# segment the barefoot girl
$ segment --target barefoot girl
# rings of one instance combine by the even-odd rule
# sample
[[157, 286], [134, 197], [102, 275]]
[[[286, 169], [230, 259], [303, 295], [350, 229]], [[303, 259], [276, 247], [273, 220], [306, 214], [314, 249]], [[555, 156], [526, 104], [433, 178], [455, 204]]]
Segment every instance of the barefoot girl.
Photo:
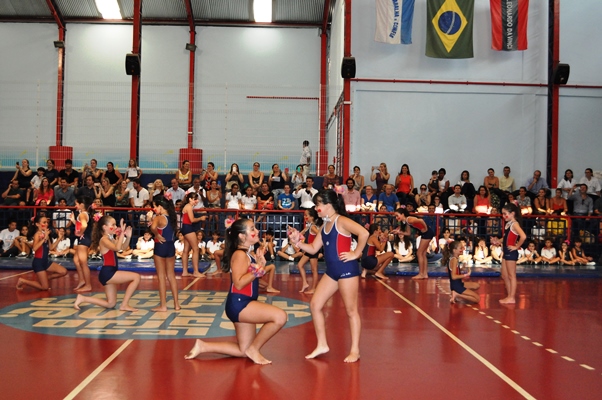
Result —
[[[119, 311], [130, 311], [134, 312], [138, 310], [129, 306], [129, 301], [137, 288], [140, 281], [140, 275], [136, 273], [127, 271], [119, 271], [116, 253], [121, 249], [125, 249], [130, 241], [132, 232], [132, 227], [126, 227], [123, 218], [120, 223], [121, 229], [117, 228], [115, 219], [111, 216], [105, 215], [96, 223], [93, 231], [91, 247], [99, 251], [103, 258], [103, 265], [98, 276], [100, 282], [105, 288], [106, 300], [94, 297], [88, 297], [81, 294], [78, 294], [73, 308], [80, 310], [79, 306], [83, 303], [88, 303], [107, 308], [114, 308], [117, 303], [117, 285], [128, 283]], [[116, 239], [112, 238], [113, 235], [119, 235]]]
[[174, 303], [174, 308], [176, 311], [180, 310], [178, 298], [178, 289], [175, 274], [175, 251], [174, 238], [177, 227], [177, 216], [169, 193], [166, 196], [158, 195], [153, 198], [153, 210], [155, 214], [152, 220], [150, 228], [154, 235], [155, 244], [154, 249], [154, 260], [159, 282], [160, 306], [151, 310], [154, 311], [167, 311], [166, 296], [166, 280], [168, 280]]
[[421, 237], [420, 243], [416, 251], [416, 256], [419, 266], [419, 274], [411, 278], [415, 280], [428, 279], [427, 264], [427, 259], [426, 254], [431, 240], [435, 235], [434, 233], [422, 219], [411, 216], [408, 210], [403, 208], [398, 208], [395, 212], [395, 217], [397, 221], [406, 224], [405, 233], [406, 237], [410, 235], [410, 226], [418, 230]]
[[[298, 263], [298, 269], [302, 279], [302, 288], [299, 293], [313, 294], [315, 292], [318, 282], [318, 253], [312, 254], [308, 253], [304, 253]], [[305, 243], [312, 244], [320, 230], [323, 223], [316, 210], [315, 207], [305, 210], [305, 217], [306, 225], [304, 230], [299, 233], [305, 236]], [[305, 264], [309, 261], [312, 274], [312, 286], [310, 290], [307, 290], [309, 286], [306, 275]]]
[[38, 281], [32, 281], [21, 278], [19, 278], [17, 285], [17, 289], [22, 290], [24, 285], [32, 287], [39, 290], [50, 290], [49, 281], [66, 275], [67, 271], [64, 267], [54, 262], [50, 263], [48, 259], [49, 254], [49, 250], [54, 250], [59, 242], [58, 240], [51, 244], [49, 244], [48, 218], [39, 214], [34, 219], [33, 227], [29, 229], [30, 235], [33, 239], [33, 245], [32, 250], [34, 257], [32, 264], [33, 269], [36, 274]]
[[504, 230], [503, 247], [503, 254], [501, 272], [501, 276], [504, 282], [508, 294], [507, 297], [500, 300], [500, 304], [514, 304], [517, 284], [516, 279], [516, 266], [518, 258], [518, 250], [526, 239], [526, 236], [520, 225], [522, 218], [520, 210], [514, 203], [507, 203], [502, 210], [502, 214], [503, 218], [506, 222]]
[[191, 192], [185, 196], [185, 205], [182, 211], [182, 226], [181, 231], [185, 238], [182, 259], [182, 276], [184, 277], [189, 276], [188, 269], [188, 259], [189, 253], [192, 249], [192, 257], [193, 277], [204, 278], [206, 275], [199, 272], [199, 249], [195, 223], [206, 220], [207, 216], [195, 217], [194, 214], [194, 207], [199, 201], [199, 197], [197, 193]]
[[90, 218], [89, 212], [92, 205], [92, 198], [85, 196], [81, 196], [77, 198], [75, 203], [78, 214], [76, 219], [72, 212], [70, 218], [75, 227], [75, 235], [78, 239], [78, 243], [75, 249], [74, 258], [74, 263], [76, 267], [79, 279], [79, 282], [75, 289], [76, 292], [84, 292], [91, 291], [91, 287], [90, 270], [88, 264], [88, 255], [92, 237], [92, 230], [93, 224]]
[[[388, 235], [382, 232], [378, 224], [372, 223], [369, 228], [369, 237], [362, 256], [361, 265], [363, 269], [360, 277], [365, 278], [368, 271], [378, 278], [384, 280], [390, 280], [382, 273], [388, 264], [394, 259], [394, 252], [383, 252], [387, 243]], [[378, 255], [375, 254], [382, 253]]]
[[[348, 315], [351, 333], [351, 347], [349, 355], [343, 360], [347, 362], [356, 362], [360, 359], [359, 344], [361, 329], [361, 322], [358, 310], [359, 267], [358, 262], [369, 235], [363, 227], [347, 217], [343, 197], [332, 190], [322, 190], [315, 195], [313, 199], [318, 215], [324, 220], [324, 226], [311, 244], [301, 243], [301, 234], [294, 228], [289, 228], [289, 240], [307, 253], [314, 254], [324, 245], [324, 256], [326, 263], [326, 272], [320, 281], [310, 304], [311, 312], [318, 342], [316, 348], [305, 358], [312, 359], [329, 351], [326, 335], [323, 306], [339, 289]], [[357, 247], [351, 252], [352, 234], [357, 236]]]
[[470, 276], [470, 271], [464, 274], [461, 274], [460, 267], [459, 258], [458, 258], [462, 251], [462, 244], [458, 241], [451, 242], [444, 250], [441, 264], [447, 266], [449, 278], [450, 278], [450, 288], [452, 295], [450, 302], [455, 303], [459, 297], [460, 298], [470, 302], [478, 303], [480, 299], [478, 294], [464, 285], [463, 279]]
[[[207, 342], [197, 339], [194, 346], [184, 359], [192, 359], [203, 353], [217, 353], [237, 357], [247, 357], [257, 364], [267, 364], [272, 363], [260, 353], [262, 346], [278, 332], [286, 322], [288, 316], [282, 309], [258, 301], [259, 278], [264, 274], [265, 259], [263, 249], [258, 249], [255, 260], [249, 253], [255, 243], [259, 242], [259, 233], [250, 219], [237, 219], [226, 231], [224, 257], [222, 261], [223, 272], [230, 272], [231, 278], [231, 284], [226, 303], [226, 315], [234, 324], [237, 342], [228, 341], [222, 342]], [[257, 324], [263, 324], [260, 330], [256, 334]]]

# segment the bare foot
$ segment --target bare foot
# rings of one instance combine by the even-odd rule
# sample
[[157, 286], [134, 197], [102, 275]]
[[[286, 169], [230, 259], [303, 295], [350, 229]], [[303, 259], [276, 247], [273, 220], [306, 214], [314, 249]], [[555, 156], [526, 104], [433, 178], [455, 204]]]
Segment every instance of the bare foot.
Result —
[[389, 279], [388, 277], [382, 274], [378, 273], [377, 272], [374, 276], [379, 279], [384, 281], [388, 281]]
[[265, 365], [273, 363], [271, 362], [273, 361], [267, 359], [257, 350], [252, 347], [249, 347], [245, 352], [245, 353], [249, 359], [250, 358], [254, 363], [261, 365]]
[[79, 304], [84, 303], [86, 299], [84, 295], [78, 294], [74, 303], [74, 307], [76, 310], [80, 310]]
[[17, 283], [16, 288], [18, 290], [23, 290], [24, 288], [23, 284], [24, 286], [23, 279], [21, 278], [19, 278]]
[[79, 283], [74, 289], [74, 291], [77, 291], [85, 285], [85, 282], [83, 281]]
[[360, 358], [360, 357], [359, 353], [355, 353], [351, 352], [344, 360], [344, 362], [348, 363], [357, 362]]
[[205, 347], [205, 343], [201, 340], [197, 339], [194, 346], [184, 358], [188, 360], [195, 358], [200, 354], [204, 352]]
[[168, 311], [166, 306], [158, 306], [160, 307], [156, 307], [152, 309], [151, 310], [151, 311], [156, 312], [166, 312]]
[[456, 298], [457, 296], [456, 292], [452, 291], [451, 300], [450, 298], [450, 303], [454, 303], [456, 302]]
[[195, 273], [192, 275], [196, 278], [206, 278], [206, 275], [202, 273], [198, 272], [196, 273]]
[[138, 309], [128, 306], [130, 305], [125, 305], [121, 304], [123, 305], [119, 308], [120, 311], [124, 311], [135, 312], [139, 311]]
[[513, 298], [506, 298], [499, 300], [500, 304], [515, 304], [515, 299]]
[[313, 289], [305, 291], [305, 294], [314, 294], [315, 290], [316, 289]]
[[308, 287], [309, 289], [309, 284], [305, 283], [304, 283], [301, 290], [300, 289], [299, 293], [303, 293]]
[[177, 304], [174, 308], [175, 311], [180, 311], [181, 309], [182, 308], [178, 305]]
[[269, 293], [279, 293], [281, 292], [273, 287], [267, 287], [266, 290]]
[[364, 279], [366, 278], [367, 270], [365, 269], [363, 269], [361, 274], [361, 278], [365, 278]]
[[417, 275], [411, 278], [413, 280], [421, 280], [428, 279], [428, 275], [419, 275], [421, 274]]
[[188, 277], [192, 275], [187, 272], [184, 272], [180, 275], [183, 277]]
[[221, 275], [222, 270], [218, 269], [215, 271], [206, 273], [207, 276]]
[[84, 292], [90, 292], [91, 290], [91, 285], [85, 285], [81, 287], [80, 288], [75, 290], [75, 291], [79, 293]]
[[328, 352], [329, 351], [329, 347], [327, 346], [323, 346], [325, 347], [318, 347], [311, 353], [305, 356], [306, 359], [312, 359], [322, 354], [324, 354]]

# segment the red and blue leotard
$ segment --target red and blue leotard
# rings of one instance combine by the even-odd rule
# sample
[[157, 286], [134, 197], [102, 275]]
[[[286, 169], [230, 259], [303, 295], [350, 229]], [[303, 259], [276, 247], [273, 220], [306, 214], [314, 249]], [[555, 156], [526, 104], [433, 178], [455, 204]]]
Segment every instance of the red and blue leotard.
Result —
[[518, 240], [518, 235], [511, 229], [514, 222], [511, 222], [505, 229], [503, 240], [503, 259], [511, 261], [518, 261], [518, 250], [511, 250], [506, 246], [515, 246]]
[[47, 241], [44, 241], [42, 245], [36, 250], [32, 264], [32, 267], [35, 273], [48, 270], [49, 264], [48, 258], [49, 250], [49, 245]]
[[111, 250], [102, 255], [103, 259], [103, 266], [102, 266], [98, 276], [100, 282], [103, 286], [107, 285], [108, 281], [114, 276], [118, 269], [118, 260], [115, 251]]
[[[259, 279], [257, 278], [241, 289], [236, 289], [233, 281], [231, 283], [228, 295], [226, 300], [225, 311], [228, 318], [233, 322], [239, 322], [239, 313], [252, 301], [257, 300], [259, 289]], [[246, 254], [251, 263], [256, 263], [255, 259], [248, 253]]]
[[166, 225], [162, 228], [157, 227], [157, 234], [162, 236], [165, 240], [165, 242], [161, 243], [155, 239], [154, 251], [154, 255], [160, 257], [164, 258], [168, 258], [175, 257], [174, 231], [166, 215], [161, 215], [164, 217]]
[[326, 274], [331, 278], [336, 281], [343, 278], [349, 278], [359, 276], [359, 266], [357, 260], [343, 261], [339, 259], [339, 253], [348, 252], [351, 250], [351, 244], [352, 240], [351, 235], [345, 235], [339, 232], [337, 228], [337, 221], [339, 217], [338, 215], [331, 228], [330, 232], [326, 232], [326, 224], [322, 229], [322, 238], [324, 250], [324, 256], [326, 263]]

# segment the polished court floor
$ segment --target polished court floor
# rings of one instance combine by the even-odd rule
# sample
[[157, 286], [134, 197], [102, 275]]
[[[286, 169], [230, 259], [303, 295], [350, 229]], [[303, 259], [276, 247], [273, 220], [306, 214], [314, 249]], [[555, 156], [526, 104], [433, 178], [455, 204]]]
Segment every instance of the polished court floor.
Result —
[[[500, 278], [484, 274], [473, 279], [481, 284], [479, 305], [449, 304], [449, 281], [440, 275], [417, 283], [407, 275], [392, 275], [387, 283], [371, 278], [360, 281], [359, 303], [362, 320], [361, 360], [351, 365], [342, 362], [348, 351], [350, 339], [346, 312], [337, 293], [325, 307], [330, 352], [314, 360], [303, 359], [315, 346], [315, 334], [307, 311], [311, 295], [300, 294], [300, 275], [284, 273], [289, 263], [280, 263], [274, 286], [282, 291], [276, 295], [263, 294], [261, 300], [285, 307], [291, 322], [264, 347], [263, 353], [274, 364], [260, 367], [247, 360], [206, 354], [188, 362], [182, 358], [194, 344], [194, 337], [211, 337], [206, 340], [233, 340], [228, 321], [224, 321], [219, 304], [230, 283], [227, 276], [203, 279], [179, 278], [180, 297], [185, 299], [181, 313], [150, 313], [156, 303], [157, 280], [152, 272], [145, 272], [133, 304], [142, 311], [132, 314], [85, 305], [79, 313], [72, 309], [77, 278], [72, 270], [66, 278], [54, 281], [50, 293], [14, 290], [18, 277], [34, 275], [26, 270], [1, 267], [0, 278], [0, 392], [5, 399], [175, 399], [196, 398], [219, 399], [448, 399], [476, 398], [495, 399], [600, 399], [602, 390], [602, 283], [598, 270], [584, 270], [569, 274], [555, 269], [553, 274], [535, 276], [527, 273], [519, 278], [517, 305], [500, 306], [504, 291]], [[94, 295], [102, 296], [102, 289], [93, 270]]]

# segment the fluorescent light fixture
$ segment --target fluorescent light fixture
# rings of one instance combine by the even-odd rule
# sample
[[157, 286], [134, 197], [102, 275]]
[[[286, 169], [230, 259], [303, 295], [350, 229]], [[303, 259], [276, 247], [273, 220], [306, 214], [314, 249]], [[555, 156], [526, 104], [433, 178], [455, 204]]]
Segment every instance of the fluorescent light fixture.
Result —
[[253, 9], [255, 22], [270, 23], [272, 22], [272, 0], [254, 0], [253, 5]]
[[96, 6], [98, 10], [102, 15], [104, 19], [122, 19], [122, 17], [117, 0], [95, 0]]

